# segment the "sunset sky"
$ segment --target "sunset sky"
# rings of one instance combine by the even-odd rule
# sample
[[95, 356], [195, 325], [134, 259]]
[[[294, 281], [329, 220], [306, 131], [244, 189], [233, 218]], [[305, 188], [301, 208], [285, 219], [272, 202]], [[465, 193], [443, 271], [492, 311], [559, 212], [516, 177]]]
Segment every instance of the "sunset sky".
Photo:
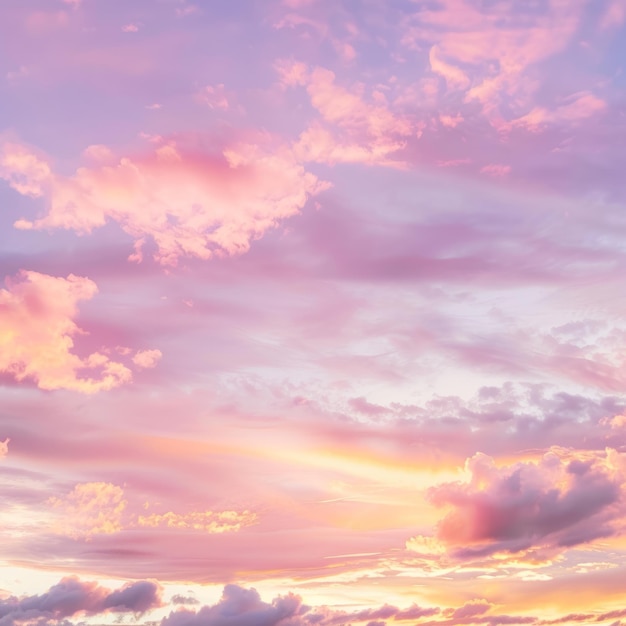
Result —
[[0, 0], [0, 626], [289, 626], [626, 625], [626, 0]]

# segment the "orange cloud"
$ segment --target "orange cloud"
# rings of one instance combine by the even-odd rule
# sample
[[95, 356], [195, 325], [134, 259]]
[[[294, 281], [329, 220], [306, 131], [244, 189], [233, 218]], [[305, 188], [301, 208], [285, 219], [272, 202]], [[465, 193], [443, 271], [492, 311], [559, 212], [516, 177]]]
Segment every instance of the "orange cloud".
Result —
[[256, 514], [246, 511], [239, 512], [233, 511], [205, 511], [182, 514], [175, 513], [171, 511], [163, 514], [153, 514], [146, 516], [139, 516], [137, 522], [139, 526], [150, 527], [163, 527], [201, 531], [214, 534], [218, 534], [237, 531], [256, 522], [257, 518]]
[[97, 482], [77, 484], [68, 495], [62, 498], [51, 497], [48, 502], [61, 514], [56, 525], [57, 534], [64, 534], [76, 539], [82, 539], [89, 540], [92, 536], [100, 534], [110, 534], [118, 532], [122, 529], [122, 516], [127, 505], [122, 488], [111, 483]]
[[[72, 352], [74, 336], [83, 333], [73, 320], [77, 313], [77, 301], [91, 299], [97, 292], [97, 285], [89, 279], [71, 274], [66, 278], [51, 276], [31, 271], [21, 271], [15, 279], [7, 279], [7, 289], [0, 290], [0, 371], [12, 374], [18, 381], [33, 379], [42, 390], [67, 389], [87, 393], [110, 389], [131, 380], [131, 371], [121, 363], [112, 361], [103, 353], [95, 352], [86, 357], [82, 358]], [[85, 377], [84, 372], [91, 372], [93, 377]]]

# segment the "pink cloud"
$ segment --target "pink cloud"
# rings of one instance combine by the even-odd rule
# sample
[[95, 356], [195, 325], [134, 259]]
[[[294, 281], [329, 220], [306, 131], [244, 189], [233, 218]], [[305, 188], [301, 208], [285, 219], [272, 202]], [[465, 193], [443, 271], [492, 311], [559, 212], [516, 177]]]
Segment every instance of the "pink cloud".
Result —
[[463, 115], [458, 114], [454, 116], [440, 114], [439, 119], [440, 123], [445, 127], [450, 128], [454, 128], [464, 121]]
[[41, 197], [44, 193], [44, 188], [51, 177], [51, 171], [49, 165], [44, 158], [33, 150], [18, 143], [6, 141], [0, 144], [0, 178], [6, 180], [11, 187], [21, 194], [33, 197]]
[[[175, 265], [180, 257], [208, 258], [241, 254], [249, 249], [251, 242], [286, 218], [297, 214], [311, 196], [326, 188], [314, 175], [305, 171], [288, 148], [278, 146], [271, 151], [254, 144], [242, 144], [227, 147], [220, 155], [211, 155], [183, 149], [171, 144], [161, 145], [154, 153], [137, 159], [123, 158], [116, 164], [92, 168], [79, 168], [73, 176], [51, 175], [46, 214], [38, 220], [17, 220], [16, 227], [23, 229], [65, 228], [87, 233], [111, 220], [116, 222], [135, 239], [135, 251], [131, 260], [142, 260], [142, 245], [149, 238], [157, 244], [156, 258], [162, 265]], [[41, 180], [47, 169], [26, 152], [18, 163], [10, 162], [11, 172], [19, 171], [21, 177], [15, 183], [23, 193], [42, 193]]]
[[107, 146], [100, 144], [89, 145], [83, 152], [83, 155], [88, 159], [98, 163], [114, 162], [116, 160], [113, 151]]
[[477, 100], [482, 106], [484, 112], [495, 124], [501, 116], [500, 109], [502, 103], [516, 110], [528, 103], [540, 84], [536, 78], [531, 79], [527, 76], [536, 64], [564, 50], [571, 44], [583, 18], [583, 2], [566, 3], [554, 1], [542, 3], [542, 11], [529, 10], [499, 3], [478, 5], [466, 0], [444, 0], [435, 7], [422, 7], [406, 21], [402, 42], [409, 48], [418, 49], [427, 45], [430, 51], [429, 58], [431, 69], [443, 77], [451, 88], [465, 92], [464, 100], [467, 104]]
[[482, 615], [487, 612], [492, 608], [491, 604], [483, 599], [474, 599], [452, 611], [451, 612], [451, 617], [458, 619], [470, 618]]
[[145, 369], [151, 368], [155, 367], [161, 358], [162, 354], [160, 350], [154, 349], [136, 352], [132, 359], [134, 364], [139, 367]]
[[430, 497], [435, 505], [452, 507], [438, 525], [437, 537], [447, 545], [454, 556], [465, 558], [502, 552], [514, 553], [543, 551], [551, 554], [616, 533], [619, 522], [623, 515], [623, 485], [626, 456], [611, 449], [605, 453], [578, 453], [555, 450], [546, 454], [537, 462], [523, 462], [508, 466], [498, 467], [492, 458], [479, 453], [467, 461], [466, 468], [471, 477], [468, 483], [447, 483], [430, 489]]
[[274, 67], [279, 76], [281, 83], [286, 86], [306, 85], [306, 82], [308, 78], [308, 66], [304, 63], [295, 61], [292, 59], [281, 59], [275, 62]]
[[408, 138], [418, 133], [417, 125], [404, 116], [396, 115], [390, 110], [380, 92], [373, 92], [373, 103], [369, 103], [359, 94], [336, 84], [334, 71], [319, 67], [305, 73], [303, 67], [282, 63], [277, 68], [285, 84], [306, 84], [311, 103], [319, 112], [326, 124], [316, 120], [302, 133], [294, 149], [299, 158], [305, 161], [318, 161], [333, 164], [339, 162], [359, 162], [368, 164], [395, 165], [393, 154], [405, 147]]
[[336, 84], [334, 72], [324, 68], [318, 67], [311, 72], [308, 83], [307, 90], [310, 96], [312, 105], [319, 111], [325, 120], [347, 130], [362, 131], [376, 139], [382, 139], [385, 135], [408, 136], [414, 131], [411, 122], [405, 118], [396, 116], [384, 106], [366, 103], [356, 94]]
[[442, 76], [450, 88], [463, 89], [469, 85], [470, 81], [466, 74], [461, 69], [446, 62], [440, 57], [440, 52], [437, 46], [433, 46], [430, 51], [429, 58], [430, 64], [432, 71]]
[[[113, 361], [100, 351], [81, 358], [72, 352], [74, 343], [73, 337], [83, 332], [74, 321], [77, 314], [77, 302], [91, 298], [97, 293], [97, 286], [91, 280], [69, 274], [68, 278], [55, 277], [31, 271], [23, 271], [14, 279], [7, 279], [7, 289], [0, 290], [0, 327], [2, 331], [0, 358], [0, 371], [9, 373], [18, 381], [33, 379], [41, 389], [67, 389], [88, 393], [109, 389], [131, 380], [131, 371], [121, 363]], [[95, 373], [91, 378], [84, 377], [85, 371]]]
[[11, 439], [7, 438], [4, 441], [0, 442], [0, 459], [6, 457], [8, 453], [8, 445]]

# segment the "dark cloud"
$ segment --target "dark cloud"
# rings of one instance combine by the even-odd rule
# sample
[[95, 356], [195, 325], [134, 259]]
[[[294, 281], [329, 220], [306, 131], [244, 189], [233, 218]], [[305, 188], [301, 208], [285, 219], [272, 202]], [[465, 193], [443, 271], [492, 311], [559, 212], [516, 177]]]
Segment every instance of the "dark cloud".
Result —
[[157, 583], [150, 581], [139, 581], [127, 584], [118, 590], [112, 591], [93, 582], [82, 581], [75, 577], [66, 577], [43, 594], [19, 598], [12, 596], [0, 601], [0, 626], [13, 626], [16, 622], [26, 621], [34, 623], [46, 623], [50, 620], [61, 620], [78, 615], [94, 615], [104, 613], [128, 613], [142, 614], [151, 609], [161, 606], [161, 591]]
[[489, 555], [499, 551], [516, 552], [539, 548], [557, 552], [563, 549], [614, 534], [614, 523], [621, 514], [622, 484], [625, 478], [615, 465], [615, 461], [623, 456], [612, 450], [605, 455], [587, 454], [578, 458], [574, 452], [556, 449], [544, 455], [538, 463], [526, 462], [498, 468], [493, 459], [483, 454], [478, 454], [468, 460], [466, 467], [471, 474], [470, 483], [446, 483], [430, 489], [430, 497], [435, 505], [452, 507], [438, 525], [438, 537], [447, 543], [453, 555], [462, 558]]

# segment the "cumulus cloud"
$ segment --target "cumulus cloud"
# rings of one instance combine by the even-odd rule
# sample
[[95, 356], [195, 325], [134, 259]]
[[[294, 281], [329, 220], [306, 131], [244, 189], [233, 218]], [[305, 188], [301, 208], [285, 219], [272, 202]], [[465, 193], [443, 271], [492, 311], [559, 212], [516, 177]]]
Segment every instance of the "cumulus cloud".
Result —
[[[110, 221], [116, 222], [135, 239], [135, 252], [130, 258], [136, 261], [142, 260], [142, 247], [148, 238], [156, 242], [155, 260], [165, 265], [175, 265], [180, 257], [208, 258], [241, 254], [248, 250], [252, 242], [286, 218], [297, 214], [311, 196], [328, 187], [298, 163], [288, 148], [277, 146], [265, 149], [258, 145], [242, 143], [230, 146], [219, 154], [212, 155], [196, 150], [186, 150], [172, 144], [160, 145], [153, 153], [137, 158], [122, 158], [115, 164], [104, 164], [79, 168], [73, 176], [56, 175], [25, 148], [14, 149], [12, 154], [19, 154], [18, 162], [11, 161], [4, 175], [21, 194], [43, 195], [43, 174], [50, 190], [46, 192], [47, 208], [45, 216], [35, 220], [18, 220], [15, 225], [22, 229], [66, 228], [86, 234]], [[104, 153], [99, 147], [96, 155]]]
[[479, 453], [467, 460], [466, 469], [470, 476], [469, 482], [445, 483], [430, 489], [429, 496], [435, 505], [449, 507], [449, 511], [437, 526], [437, 538], [445, 544], [452, 555], [461, 558], [491, 555], [498, 552], [519, 553], [524, 551], [551, 554], [613, 534], [622, 513], [623, 484], [625, 476], [626, 456], [610, 449], [604, 454], [575, 452], [554, 448], [536, 462], [522, 462], [507, 466], [498, 467], [492, 457]]
[[291, 593], [284, 596], [277, 596], [270, 602], [264, 602], [255, 589], [246, 589], [234, 584], [225, 585], [220, 601], [213, 606], [204, 606], [197, 611], [182, 609], [173, 612], [163, 620], [160, 626], [341, 626], [354, 623], [385, 624], [385, 620], [413, 620], [438, 614], [441, 610], [437, 607], [420, 607], [414, 604], [404, 610], [388, 604], [378, 607], [349, 612], [323, 607], [313, 608], [303, 604], [300, 597]]
[[305, 613], [309, 609], [302, 604], [300, 597], [292, 594], [277, 597], [270, 603], [263, 602], [255, 589], [246, 589], [232, 584], [225, 587], [220, 601], [212, 606], [204, 606], [198, 611], [180, 610], [172, 613], [162, 621], [161, 626], [276, 626], [280, 624], [286, 625], [289, 620]]
[[39, 197], [43, 195], [45, 186], [51, 178], [50, 166], [42, 156], [32, 149], [16, 142], [6, 141], [0, 143], [0, 178], [6, 180], [11, 187], [21, 194], [32, 197]]
[[133, 356], [133, 363], [138, 367], [144, 369], [154, 368], [162, 356], [161, 350], [156, 349], [149, 350], [139, 351]]
[[90, 540], [94, 535], [116, 533], [122, 529], [122, 517], [127, 505], [122, 488], [111, 483], [97, 482], [77, 484], [70, 493], [61, 498], [53, 497], [49, 499], [49, 503], [59, 514], [55, 527], [57, 533], [66, 535], [75, 539], [81, 539]]
[[75, 577], [66, 577], [43, 594], [19, 598], [12, 596], [0, 600], [0, 626], [12, 626], [17, 623], [43, 623], [47, 620], [59, 620], [80, 615], [91, 615], [111, 613], [130, 613], [141, 614], [162, 605], [160, 587], [156, 582], [144, 580], [126, 584], [118, 590], [112, 591], [93, 582], [82, 581]]
[[131, 380], [131, 371], [121, 363], [110, 360], [105, 354], [96, 351], [83, 359], [71, 351], [74, 345], [73, 337], [83, 333], [74, 321], [77, 311], [77, 302], [92, 298], [97, 292], [97, 285], [87, 278], [71, 274], [65, 278], [52, 276], [31, 271], [21, 271], [16, 278], [6, 280], [7, 289], [0, 289], [0, 371], [10, 374], [18, 381], [33, 379], [42, 390], [66, 389], [89, 393], [110, 389]]
[[9, 437], [3, 441], [0, 442], [0, 459], [4, 457], [8, 454], [8, 445], [10, 441]]

